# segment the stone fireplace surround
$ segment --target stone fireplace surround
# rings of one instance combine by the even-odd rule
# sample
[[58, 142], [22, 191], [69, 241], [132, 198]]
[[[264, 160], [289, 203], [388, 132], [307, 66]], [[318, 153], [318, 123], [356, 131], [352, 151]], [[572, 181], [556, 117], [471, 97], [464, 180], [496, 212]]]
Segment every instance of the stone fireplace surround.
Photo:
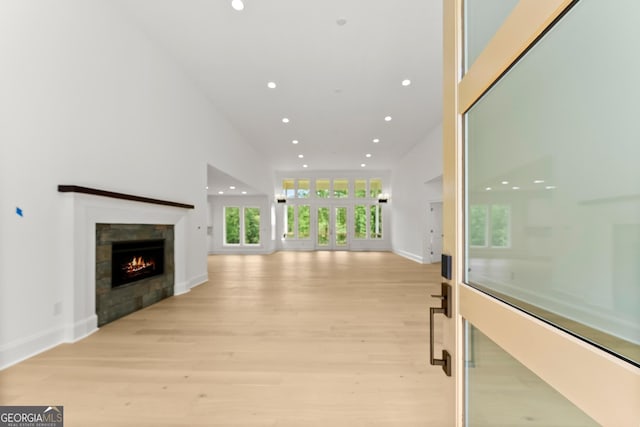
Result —
[[[98, 319], [98, 327], [173, 295], [174, 291], [174, 231], [172, 225], [149, 224], [96, 224], [96, 312]], [[112, 247], [114, 243], [135, 241], [154, 240], [164, 240], [163, 262], [164, 268], [163, 274], [136, 281], [117, 287], [113, 287], [112, 267], [113, 263], [112, 254]]]

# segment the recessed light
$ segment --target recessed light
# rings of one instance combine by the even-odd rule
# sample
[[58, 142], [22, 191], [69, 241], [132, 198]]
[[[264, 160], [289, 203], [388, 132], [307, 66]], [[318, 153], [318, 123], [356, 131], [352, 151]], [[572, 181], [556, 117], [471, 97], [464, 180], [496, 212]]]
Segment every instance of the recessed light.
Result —
[[208, 188], [210, 187], [206, 186], [206, 190], [210, 189]]
[[244, 4], [242, 0], [232, 0], [231, 2], [231, 6], [237, 11], [242, 11], [244, 8]]
[[534, 180], [533, 183], [536, 184], [544, 183], [546, 181], [542, 180], [541, 180], [537, 179], [539, 180]]
[[235, 186], [231, 186], [230, 185], [229, 189], [233, 190], [237, 188]]
[[366, 167], [366, 165], [367, 164], [363, 163], [360, 165], [362, 168]]
[[275, 89], [277, 86], [275, 82], [270, 81], [270, 82], [267, 83], [268, 88], [273, 89]]
[[307, 164], [303, 164], [302, 167], [304, 168], [308, 168], [308, 165]]
[[518, 186], [513, 186], [512, 189], [514, 190], [518, 190], [521, 188]]
[[510, 183], [507, 181], [502, 181], [501, 184], [506, 185]]
[[554, 189], [557, 187], [555, 186], [546, 186], [545, 189], [550, 190]]
[[383, 119], [388, 122], [392, 120], [392, 117], [391, 116], [387, 116]]
[[368, 158], [372, 157], [372, 154], [368, 153], [364, 156]]
[[292, 140], [292, 144], [296, 145], [297, 144], [300, 142], [297, 140]]
[[404, 79], [401, 84], [403, 85], [401, 86], [409, 86], [411, 84], [411, 80], [408, 79]]
[[374, 140], [373, 138], [373, 143], [379, 143], [380, 141], [380, 139], [376, 138]]
[[299, 154], [298, 157], [299, 158], [301, 159], [305, 157], [304, 156], [303, 154]]
[[242, 191], [241, 194], [246, 195], [247, 193], [247, 191]]
[[282, 122], [285, 123], [289, 123], [290, 121], [289, 119], [285, 117], [285, 118], [282, 119]]
[[224, 191], [218, 191], [218, 194], [222, 195], [223, 193], [224, 195]]
[[492, 187], [486, 187], [485, 190], [487, 191], [491, 191], [492, 189]]

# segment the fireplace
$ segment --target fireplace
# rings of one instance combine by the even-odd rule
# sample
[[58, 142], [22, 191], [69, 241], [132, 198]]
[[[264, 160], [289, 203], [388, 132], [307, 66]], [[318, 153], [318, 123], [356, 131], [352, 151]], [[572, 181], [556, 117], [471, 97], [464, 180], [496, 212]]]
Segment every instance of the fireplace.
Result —
[[98, 327], [155, 303], [174, 294], [174, 276], [175, 272], [174, 249], [174, 225], [150, 224], [142, 224], [96, 223], [96, 314], [98, 318]]
[[157, 240], [142, 240], [123, 242], [114, 242], [112, 245], [112, 288], [117, 287], [158, 275], [164, 274], [164, 239]]

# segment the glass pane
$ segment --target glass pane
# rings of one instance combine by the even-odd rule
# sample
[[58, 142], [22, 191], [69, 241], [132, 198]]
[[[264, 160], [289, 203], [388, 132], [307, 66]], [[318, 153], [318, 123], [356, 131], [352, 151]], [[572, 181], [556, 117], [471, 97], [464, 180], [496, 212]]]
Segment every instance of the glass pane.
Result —
[[240, 207], [225, 207], [225, 244], [240, 244]]
[[328, 198], [329, 196], [330, 182], [328, 179], [318, 179], [317, 181], [316, 179], [316, 184], [315, 188], [316, 196], [322, 198]]
[[486, 46], [519, 1], [520, 0], [466, 0], [464, 5], [465, 19], [465, 45], [466, 51], [465, 70], [468, 70]]
[[318, 246], [329, 246], [329, 208], [325, 207], [320, 207], [317, 211], [317, 242]]
[[376, 197], [380, 194], [382, 194], [382, 183], [381, 179], [376, 178], [370, 180], [370, 197]]
[[[467, 113], [467, 139], [468, 258], [468, 281], [520, 308], [569, 330], [589, 341], [608, 349], [640, 365], [640, 167], [640, 128], [637, 124], [637, 104], [640, 97], [640, 80], [619, 78], [629, 71], [640, 68], [640, 56], [634, 54], [640, 31], [636, 18], [640, 15], [640, 1], [620, 0], [614, 8], [608, 2], [580, 1]], [[475, 247], [478, 226], [474, 214], [475, 205], [490, 205], [488, 247]]]
[[357, 239], [365, 239], [367, 236], [367, 216], [366, 207], [363, 205], [356, 205], [354, 209], [355, 214], [354, 217], [354, 237]]
[[298, 238], [303, 239], [310, 237], [310, 206], [306, 205], [299, 205], [298, 208]]
[[310, 180], [298, 180], [297, 193], [297, 197], [300, 198], [307, 198], [309, 197], [310, 187]]
[[283, 189], [283, 193], [287, 198], [291, 198], [295, 197], [295, 183], [294, 179], [284, 179], [282, 185]]
[[466, 337], [467, 413], [466, 426], [471, 427], [520, 426], [543, 427], [583, 427], [599, 425], [544, 381], [512, 357], [471, 324], [466, 322]]
[[347, 207], [336, 207], [335, 210], [336, 219], [335, 220], [336, 245], [339, 246], [346, 246], [347, 242]]
[[488, 223], [487, 218], [487, 207], [484, 205], [471, 205], [469, 208], [469, 241], [471, 246], [487, 246], [487, 227]]
[[339, 198], [344, 198], [348, 197], [348, 180], [344, 179], [335, 179], [333, 182], [333, 189], [334, 197]]
[[355, 195], [356, 198], [365, 198], [366, 196], [366, 180], [362, 179], [356, 179], [354, 183], [354, 187]]
[[255, 207], [248, 207], [244, 209], [244, 216], [245, 244], [260, 244], [260, 209]]
[[370, 228], [371, 232], [370, 237], [374, 239], [382, 238], [382, 209], [380, 205], [372, 205], [370, 208]]
[[286, 238], [295, 238], [295, 207], [291, 205], [288, 205], [286, 211], [286, 223], [287, 227]]

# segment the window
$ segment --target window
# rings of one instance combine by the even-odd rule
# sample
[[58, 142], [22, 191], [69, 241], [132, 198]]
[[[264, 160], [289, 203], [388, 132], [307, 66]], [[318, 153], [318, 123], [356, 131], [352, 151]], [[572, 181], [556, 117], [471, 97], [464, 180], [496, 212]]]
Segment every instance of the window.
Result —
[[286, 224], [286, 238], [295, 238], [295, 206], [288, 205], [286, 211], [285, 226]]
[[225, 207], [225, 238], [224, 242], [228, 245], [235, 245], [240, 244], [240, 207]]
[[370, 206], [370, 235], [371, 239], [382, 239], [382, 207], [378, 204]]
[[374, 179], [370, 179], [369, 183], [370, 191], [370, 197], [375, 198], [377, 198], [381, 193], [382, 195], [382, 180], [378, 178], [372, 178]]
[[310, 238], [310, 205], [299, 205], [298, 208], [298, 238], [301, 239]]
[[244, 236], [242, 244], [247, 245], [260, 245], [260, 208], [254, 207], [248, 207], [242, 208], [242, 217], [240, 207], [224, 207], [224, 231], [224, 245], [240, 245], [240, 235]]
[[248, 245], [255, 245], [260, 244], [260, 209], [256, 207], [245, 207], [244, 210], [244, 243]]
[[307, 198], [309, 197], [310, 189], [310, 180], [298, 180], [297, 184], [297, 191], [296, 193], [298, 198]]
[[470, 205], [469, 210], [469, 223], [468, 227], [469, 233], [469, 245], [475, 247], [482, 247], [505, 248], [510, 247], [510, 207], [507, 205], [499, 205]]
[[354, 238], [359, 239], [366, 239], [367, 235], [367, 213], [365, 205], [356, 205], [354, 208]]
[[333, 194], [335, 198], [347, 198], [348, 196], [348, 187], [349, 181], [345, 179], [335, 179], [333, 182]]
[[283, 192], [286, 198], [291, 198], [295, 197], [295, 180], [293, 179], [285, 179], [282, 184]]
[[330, 193], [330, 181], [327, 179], [319, 179], [317, 180], [316, 181], [316, 186], [315, 190], [316, 192], [316, 196], [320, 198], [328, 198]]
[[365, 179], [357, 179], [354, 181], [354, 185], [355, 197], [358, 198], [365, 198], [367, 193], [366, 190], [367, 184]]

